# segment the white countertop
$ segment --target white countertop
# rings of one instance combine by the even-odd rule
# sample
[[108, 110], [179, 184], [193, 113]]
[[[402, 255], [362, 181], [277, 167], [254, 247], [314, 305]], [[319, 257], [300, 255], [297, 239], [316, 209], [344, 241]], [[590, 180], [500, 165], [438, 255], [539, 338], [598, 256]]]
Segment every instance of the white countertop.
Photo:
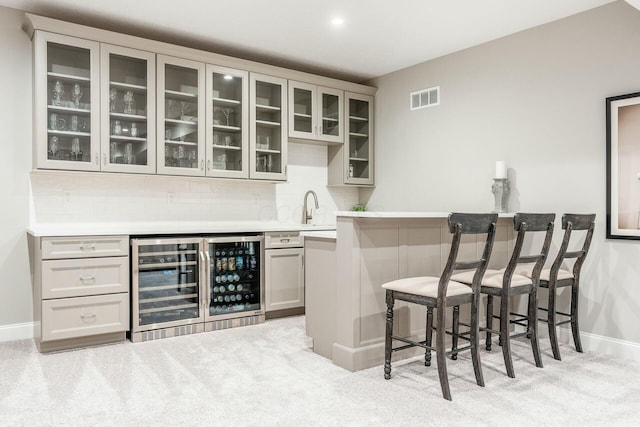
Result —
[[[450, 212], [419, 212], [399, 211], [395, 212], [389, 211], [338, 211], [335, 216], [340, 217], [363, 218], [394, 218], [398, 219], [407, 218], [448, 218]], [[512, 218], [515, 213], [500, 213], [499, 218]]]
[[170, 234], [202, 234], [268, 232], [289, 231], [308, 231], [335, 230], [336, 225], [308, 225], [283, 223], [272, 221], [251, 221], [183, 222], [172, 221], [168, 222], [142, 222], [120, 223], [90, 223], [74, 224], [70, 223], [48, 224], [38, 224], [27, 227], [27, 231], [35, 236], [40, 237], [95, 235], [147, 235]]
[[306, 238], [304, 239], [311, 238], [327, 240], [336, 240], [336, 238], [337, 234], [335, 230], [327, 230], [323, 231], [305, 231], [300, 234]]

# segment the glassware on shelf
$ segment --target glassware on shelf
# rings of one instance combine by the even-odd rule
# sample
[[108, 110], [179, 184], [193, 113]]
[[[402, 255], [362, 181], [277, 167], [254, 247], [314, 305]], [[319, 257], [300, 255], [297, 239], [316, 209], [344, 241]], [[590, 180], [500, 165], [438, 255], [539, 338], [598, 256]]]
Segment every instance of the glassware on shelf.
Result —
[[115, 120], [117, 121], [114, 121], [113, 132], [114, 135], [121, 135], [122, 133], [122, 128], [121, 124], [119, 120]]
[[126, 164], [133, 164], [134, 157], [132, 151], [132, 145], [131, 143], [127, 143], [125, 147], [125, 159], [124, 159]]
[[74, 158], [74, 160], [78, 161], [78, 156], [81, 155], [79, 138], [77, 137], [76, 137], [72, 139], [71, 149], [71, 153]]
[[124, 114], [134, 114], [135, 112], [135, 101], [134, 96], [132, 91], [128, 90], [129, 91], [126, 91], [123, 98], [124, 104]]
[[117, 143], [112, 141], [110, 144], [110, 162], [113, 164], [115, 164], [117, 160], [116, 152], [117, 150]]
[[49, 146], [49, 150], [51, 154], [51, 158], [55, 159], [57, 155], [59, 146], [59, 140], [57, 136], [52, 136], [50, 139]]
[[111, 88], [109, 93], [110, 105], [110, 112], [115, 112], [116, 110], [116, 103], [118, 95], [117, 89]]
[[79, 102], [82, 96], [83, 92], [82, 93], [82, 88], [79, 83], [74, 83], [72, 90], [71, 96], [74, 103], [75, 108], [79, 108], [80, 104]]
[[60, 106], [62, 102], [62, 96], [64, 92], [64, 86], [61, 81], [55, 81], [52, 91], [53, 96], [52, 101], [54, 106]]
[[131, 125], [130, 134], [132, 137], [138, 137], [138, 129], [136, 123], [132, 123]]
[[51, 130], [64, 130], [66, 125], [66, 123], [65, 119], [61, 117], [56, 113], [51, 113], [50, 115], [49, 122], [49, 126]]
[[70, 130], [74, 132], [77, 132], [79, 129], [79, 125], [78, 116], [76, 115], [72, 115], [74, 116], [71, 116]]
[[232, 121], [231, 120], [233, 116], [233, 114], [235, 110], [232, 108], [221, 108], [222, 113], [223, 113], [226, 120], [226, 124], [227, 126], [231, 126]]

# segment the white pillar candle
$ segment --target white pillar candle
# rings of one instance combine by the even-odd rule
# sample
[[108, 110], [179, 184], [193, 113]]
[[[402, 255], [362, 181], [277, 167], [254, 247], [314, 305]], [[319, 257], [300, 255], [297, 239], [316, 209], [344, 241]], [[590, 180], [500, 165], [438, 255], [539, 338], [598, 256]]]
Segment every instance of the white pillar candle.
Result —
[[496, 171], [495, 178], [498, 179], [507, 179], [507, 167], [505, 162], [503, 161], [497, 161], [496, 164]]

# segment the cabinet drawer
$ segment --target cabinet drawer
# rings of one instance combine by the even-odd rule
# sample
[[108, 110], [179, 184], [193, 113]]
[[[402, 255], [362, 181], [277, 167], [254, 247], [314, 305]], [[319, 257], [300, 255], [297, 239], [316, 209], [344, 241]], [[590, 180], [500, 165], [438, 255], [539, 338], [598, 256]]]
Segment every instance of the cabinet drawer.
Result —
[[51, 260], [42, 262], [42, 298], [46, 299], [85, 296], [129, 292], [129, 257], [111, 257], [107, 258], [73, 259], [69, 260]]
[[299, 232], [271, 232], [265, 233], [265, 249], [279, 248], [298, 247], [303, 247], [302, 238]]
[[42, 238], [41, 249], [43, 259], [85, 258], [89, 257], [124, 256], [128, 256], [128, 245], [129, 241], [128, 236], [83, 236], [79, 237], [48, 237]]
[[42, 340], [47, 341], [80, 337], [107, 333], [127, 331], [129, 322], [129, 293], [50, 300], [42, 301]]

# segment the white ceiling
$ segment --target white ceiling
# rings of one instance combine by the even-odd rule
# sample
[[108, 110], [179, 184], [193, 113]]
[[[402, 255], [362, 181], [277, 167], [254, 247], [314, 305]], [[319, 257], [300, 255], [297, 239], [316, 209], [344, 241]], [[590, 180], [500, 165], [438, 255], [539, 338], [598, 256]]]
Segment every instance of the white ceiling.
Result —
[[[609, 3], [614, 0], [323, 0], [319, 1], [297, 0], [182, 0], [178, 1], [156, 0], [0, 0], [1, 5], [70, 21], [207, 49], [222, 53], [359, 82], [437, 57]], [[332, 26], [330, 22], [334, 16], [341, 16], [345, 23], [339, 27]]]

